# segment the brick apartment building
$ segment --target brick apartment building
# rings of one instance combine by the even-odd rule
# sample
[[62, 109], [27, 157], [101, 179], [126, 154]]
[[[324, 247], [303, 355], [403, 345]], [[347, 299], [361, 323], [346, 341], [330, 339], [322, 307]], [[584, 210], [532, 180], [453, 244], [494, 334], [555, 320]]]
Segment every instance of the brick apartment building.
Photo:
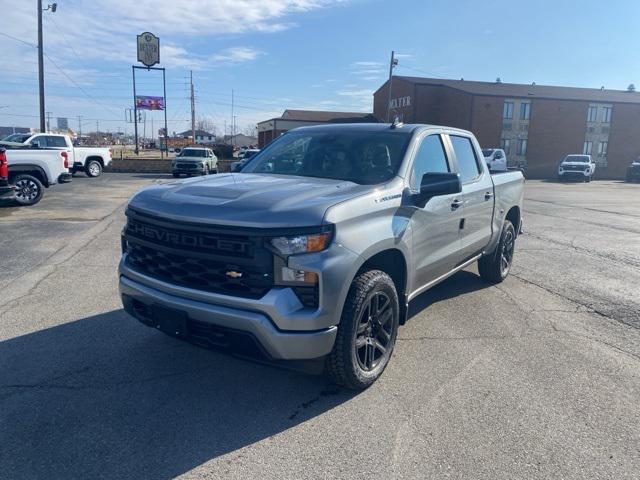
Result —
[[352, 123], [377, 122], [376, 118], [370, 113], [300, 110], [288, 109], [283, 112], [281, 117], [269, 119], [261, 122], [257, 124], [258, 134], [258, 142], [259, 148], [263, 148], [264, 146], [283, 133], [296, 127], [308, 126], [331, 123]]
[[[451, 126], [473, 131], [482, 147], [503, 147], [512, 164], [527, 165], [527, 176], [534, 178], [555, 178], [558, 162], [566, 155], [572, 153], [589, 153], [598, 165], [596, 176], [600, 178], [624, 178], [628, 164], [640, 155], [640, 93], [628, 91], [515, 84], [393, 76], [389, 118], [397, 116], [406, 123], [424, 123]], [[381, 121], [387, 121], [389, 98], [388, 80], [374, 94], [374, 115]]]

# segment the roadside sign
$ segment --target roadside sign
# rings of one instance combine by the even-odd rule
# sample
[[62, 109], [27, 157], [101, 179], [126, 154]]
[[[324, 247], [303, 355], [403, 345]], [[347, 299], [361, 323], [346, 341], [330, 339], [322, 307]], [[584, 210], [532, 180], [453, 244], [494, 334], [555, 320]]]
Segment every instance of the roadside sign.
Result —
[[160, 62], [159, 38], [149, 32], [145, 32], [137, 36], [137, 60], [148, 67], [150, 67]]
[[136, 107], [137, 110], [164, 110], [164, 97], [152, 96], [140, 96], [138, 95], [135, 97]]

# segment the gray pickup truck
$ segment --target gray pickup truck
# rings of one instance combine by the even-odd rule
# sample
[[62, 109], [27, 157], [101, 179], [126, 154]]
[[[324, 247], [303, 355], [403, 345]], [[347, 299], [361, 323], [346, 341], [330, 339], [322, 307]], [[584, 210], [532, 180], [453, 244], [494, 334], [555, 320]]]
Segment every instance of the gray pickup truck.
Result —
[[255, 156], [242, 172], [172, 182], [143, 189], [131, 199], [126, 210], [127, 222], [122, 235], [122, 257], [119, 268], [121, 297], [125, 310], [145, 324], [199, 345], [228, 348], [235, 352], [272, 361], [311, 361], [322, 366], [337, 383], [352, 388], [366, 388], [381, 375], [392, 355], [399, 325], [405, 323], [410, 300], [477, 260], [480, 275], [489, 282], [501, 282], [509, 272], [521, 223], [524, 176], [518, 171], [490, 175], [475, 137], [467, 131], [437, 126], [390, 124], [344, 124], [298, 128], [283, 135]]

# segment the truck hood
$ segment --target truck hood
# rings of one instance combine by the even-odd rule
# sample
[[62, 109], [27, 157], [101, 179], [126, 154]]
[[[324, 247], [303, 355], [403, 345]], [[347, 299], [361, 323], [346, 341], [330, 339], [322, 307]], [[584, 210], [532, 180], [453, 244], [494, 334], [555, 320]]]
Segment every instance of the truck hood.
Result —
[[321, 226], [327, 208], [340, 202], [369, 192], [373, 187], [346, 181], [273, 174], [241, 174], [221, 174], [168, 183], [143, 189], [130, 200], [129, 206], [143, 212], [180, 221], [237, 226], [270, 228]]
[[186, 156], [184, 157], [175, 157], [174, 161], [177, 162], [202, 162], [208, 159], [205, 157], [192, 157]]
[[562, 162], [560, 165], [560, 167], [572, 166], [578, 166], [587, 167], [591, 164], [584, 162]]

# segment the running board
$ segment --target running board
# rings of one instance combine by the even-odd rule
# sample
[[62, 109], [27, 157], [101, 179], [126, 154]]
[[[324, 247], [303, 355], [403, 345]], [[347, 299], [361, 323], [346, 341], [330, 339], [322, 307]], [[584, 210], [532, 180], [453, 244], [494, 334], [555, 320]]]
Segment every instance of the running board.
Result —
[[459, 271], [465, 268], [482, 257], [482, 254], [478, 254], [464, 262], [460, 265], [456, 267], [452, 270], [417, 289], [408, 296], [408, 301], [410, 301], [414, 298], [435, 285], [445, 280]]

